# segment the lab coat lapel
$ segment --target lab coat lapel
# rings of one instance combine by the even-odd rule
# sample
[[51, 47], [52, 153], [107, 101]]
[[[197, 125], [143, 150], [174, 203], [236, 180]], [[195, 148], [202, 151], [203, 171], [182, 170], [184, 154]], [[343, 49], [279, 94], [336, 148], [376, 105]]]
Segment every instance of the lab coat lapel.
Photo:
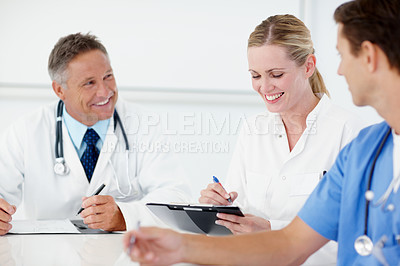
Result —
[[292, 159], [296, 156], [302, 153], [305, 147], [305, 145], [309, 138], [310, 132], [310, 128], [314, 126], [315, 122], [313, 122], [309, 125], [307, 125], [307, 127], [299, 139], [295, 146], [290, 153], [286, 162]]
[[296, 144], [294, 148], [291, 152], [288, 159], [289, 160], [300, 154], [301, 154], [305, 147], [306, 142], [311, 140], [310, 139], [311, 135], [317, 134], [317, 125], [318, 127], [317, 120], [319, 115], [321, 111], [326, 104], [326, 98], [322, 98], [317, 105], [308, 115], [306, 119], [306, 128], [305, 130]]
[[107, 182], [113, 174], [111, 170], [109, 165], [111, 157], [115, 150], [118, 143], [118, 139], [114, 132], [114, 122], [111, 118], [110, 122], [106, 137], [101, 150], [99, 156], [91, 181], [91, 185], [92, 189], [96, 189], [101, 183]]
[[83, 185], [84, 185], [88, 186], [89, 184], [83, 167], [81, 163], [80, 159], [76, 150], [69, 135], [68, 131], [64, 123], [63, 124], [62, 128], [63, 134], [63, 141], [64, 155], [66, 163], [70, 170], [69, 176], [70, 176]]

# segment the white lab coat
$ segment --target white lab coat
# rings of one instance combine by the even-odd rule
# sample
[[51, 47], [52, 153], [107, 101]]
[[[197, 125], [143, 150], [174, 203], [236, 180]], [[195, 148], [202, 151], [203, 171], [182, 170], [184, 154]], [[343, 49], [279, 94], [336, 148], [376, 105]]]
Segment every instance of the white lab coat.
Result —
[[[357, 135], [359, 131], [364, 125], [358, 118], [346, 111], [332, 104], [329, 98], [325, 94], [311, 113], [307, 116], [307, 128], [291, 152], [289, 148], [285, 128], [279, 114], [267, 113], [258, 114], [244, 124], [237, 143], [229, 169], [225, 186], [228, 191], [237, 191], [239, 195], [235, 202], [246, 212], [270, 220], [272, 230], [277, 230], [286, 226], [294, 218], [322, 177], [324, 171], [328, 171], [333, 164], [340, 150]], [[315, 255], [309, 258], [306, 264], [311, 265], [318, 265], [335, 264], [336, 258], [336, 244], [331, 242]]]
[[[126, 132], [130, 147], [129, 160], [127, 164], [125, 144], [119, 124], [114, 133], [114, 122], [112, 118], [90, 184], [88, 181], [81, 163], [64, 123], [63, 124], [63, 143], [65, 160], [70, 170], [66, 176], [60, 176], [55, 174], [53, 169], [55, 161], [55, 133], [56, 103], [49, 105], [32, 114], [26, 116], [15, 123], [5, 131], [0, 140], [0, 196], [10, 203], [18, 206], [18, 218], [29, 219], [78, 219], [76, 215], [82, 203], [81, 196], [90, 196], [104, 181], [107, 185], [100, 194], [105, 195], [110, 195], [114, 197], [125, 219], [128, 230], [136, 225], [138, 218], [142, 224], [153, 225], [162, 225], [158, 219], [151, 214], [145, 205], [146, 202], [190, 202], [189, 188], [184, 176], [183, 168], [179, 166], [177, 158], [162, 145], [167, 141], [156, 126], [145, 127], [143, 122], [146, 118], [131, 105], [119, 100], [116, 108]], [[123, 198], [117, 198], [123, 196], [117, 191], [116, 175], [120, 184], [121, 191], [126, 194], [129, 188], [127, 172], [129, 166], [129, 181], [132, 185], [132, 192], [130, 196]]]

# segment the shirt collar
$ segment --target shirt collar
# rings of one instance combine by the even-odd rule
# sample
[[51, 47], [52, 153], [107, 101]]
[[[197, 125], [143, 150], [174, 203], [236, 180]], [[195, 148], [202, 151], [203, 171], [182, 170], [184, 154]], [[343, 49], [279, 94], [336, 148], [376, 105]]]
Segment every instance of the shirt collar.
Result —
[[321, 93], [317, 93], [316, 96], [320, 99], [316, 106], [314, 108], [308, 115], [306, 119], [307, 123], [309, 123], [316, 120], [317, 115], [321, 112], [321, 110], [329, 101], [329, 97], [325, 94]]
[[[329, 104], [330, 100], [328, 96], [326, 94], [322, 93], [317, 93], [316, 96], [320, 99], [319, 101], [312, 111], [307, 115], [306, 120], [307, 129], [305, 130], [310, 130], [311, 127], [314, 126], [315, 121], [316, 121], [318, 116], [327, 105]], [[278, 113], [273, 113], [274, 117], [274, 133], [277, 134], [282, 134], [286, 135], [286, 131], [280, 114]]]
[[109, 128], [110, 119], [97, 121], [99, 122], [90, 127], [87, 126], [81, 123], [68, 114], [64, 104], [63, 111], [63, 116], [64, 122], [68, 130], [68, 132], [72, 141], [75, 146], [75, 147], [79, 149], [81, 147], [82, 141], [87, 129], [90, 128], [94, 129], [99, 136], [103, 144], [104, 142], [107, 134], [108, 126]]

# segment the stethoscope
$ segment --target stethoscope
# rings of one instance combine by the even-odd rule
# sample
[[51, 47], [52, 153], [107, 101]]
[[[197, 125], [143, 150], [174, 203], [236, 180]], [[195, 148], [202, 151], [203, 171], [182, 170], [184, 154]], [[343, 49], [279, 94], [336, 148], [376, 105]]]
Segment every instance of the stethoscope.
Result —
[[[55, 160], [54, 171], [56, 175], [64, 176], [69, 173], [69, 168], [66, 163], [64, 156], [63, 149], [62, 119], [63, 108], [64, 104], [62, 100], [60, 100], [57, 105], [56, 128], [55, 153]], [[115, 110], [113, 115], [114, 123], [114, 132], [115, 132], [117, 124], [119, 124], [125, 143], [125, 151], [127, 167], [127, 177], [129, 188], [127, 193], [123, 193], [120, 187], [117, 175], [115, 170], [111, 162], [109, 161], [112, 168], [117, 185], [118, 192], [124, 197], [128, 197], [131, 193], [132, 189], [132, 185], [129, 176], [129, 168], [128, 164], [129, 160], [129, 149], [130, 149], [128, 141], [125, 130], [116, 109]]]
[[[374, 245], [370, 237], [368, 237], [367, 232], [368, 224], [369, 206], [372, 201], [374, 197], [374, 193], [371, 189], [372, 178], [376, 162], [383, 148], [383, 147], [391, 132], [391, 128], [389, 128], [380, 144], [376, 154], [375, 155], [369, 175], [368, 184], [367, 189], [365, 193], [366, 205], [365, 211], [364, 230], [364, 234], [360, 236], [356, 239], [354, 243], [354, 247], [357, 253], [362, 256], [366, 256], [372, 254]], [[395, 181], [393, 180], [384, 194], [374, 205], [380, 206], [378, 205], [384, 204], [381, 206], [385, 207], [386, 202], [394, 187]], [[390, 203], [387, 207], [387, 211], [394, 211], [394, 205]]]

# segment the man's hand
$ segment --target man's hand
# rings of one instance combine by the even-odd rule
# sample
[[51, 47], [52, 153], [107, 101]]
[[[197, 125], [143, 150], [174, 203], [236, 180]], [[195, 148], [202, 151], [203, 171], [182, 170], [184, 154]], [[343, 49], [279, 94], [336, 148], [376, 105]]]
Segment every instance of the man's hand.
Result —
[[179, 262], [183, 260], [184, 249], [183, 236], [180, 234], [169, 229], [164, 229], [153, 227], [143, 227], [138, 230], [130, 231], [125, 234], [123, 242], [125, 250], [129, 251], [130, 241], [133, 235], [136, 238], [130, 254], [128, 254], [132, 260], [147, 265], [170, 265]]
[[222, 225], [226, 227], [234, 234], [253, 233], [251, 232], [267, 231], [271, 230], [271, 225], [269, 221], [263, 218], [259, 217], [249, 214], [245, 214], [245, 217], [229, 214], [222, 213], [218, 213], [217, 216], [220, 220], [215, 221], [217, 224]]
[[84, 208], [80, 215], [84, 219], [83, 222], [88, 225], [89, 228], [96, 229], [101, 229], [107, 231], [122, 231], [126, 230], [126, 226], [124, 218], [117, 204], [112, 196], [104, 195], [98, 195], [94, 196], [88, 197], [83, 197], [82, 208]]
[[12, 226], [10, 223], [12, 219], [12, 215], [16, 212], [16, 206], [12, 205], [11, 205], [6, 201], [4, 199], [0, 199], [0, 235], [3, 235], [7, 234], [12, 227]]

